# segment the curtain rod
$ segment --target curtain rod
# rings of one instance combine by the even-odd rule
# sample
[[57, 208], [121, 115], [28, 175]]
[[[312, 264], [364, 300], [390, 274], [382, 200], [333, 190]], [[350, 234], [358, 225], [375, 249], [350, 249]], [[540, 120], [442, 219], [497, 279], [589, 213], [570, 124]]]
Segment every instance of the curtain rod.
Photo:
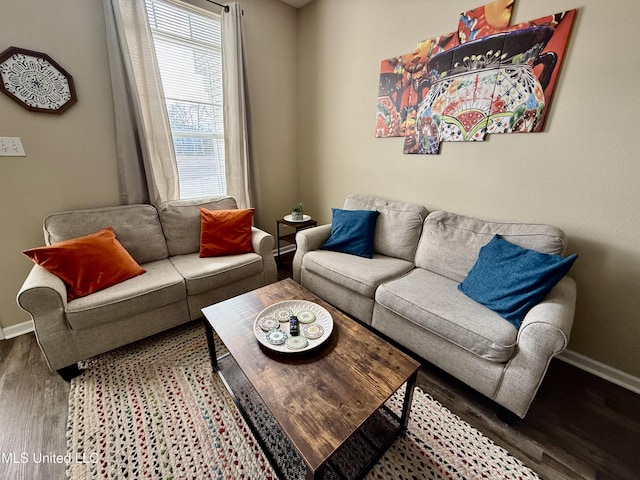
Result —
[[228, 5], [219, 3], [212, 0], [206, 0], [208, 1], [223, 8], [225, 12], [229, 12], [229, 7]]

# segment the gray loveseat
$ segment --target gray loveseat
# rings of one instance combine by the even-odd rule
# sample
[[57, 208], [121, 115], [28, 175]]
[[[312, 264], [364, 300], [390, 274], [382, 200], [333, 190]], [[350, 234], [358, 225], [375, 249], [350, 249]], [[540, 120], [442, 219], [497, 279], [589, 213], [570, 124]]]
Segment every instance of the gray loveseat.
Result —
[[38, 265], [34, 265], [17, 296], [18, 305], [29, 313], [33, 320], [36, 337], [49, 366], [67, 379], [78, 373], [77, 362], [200, 317], [203, 307], [274, 282], [278, 276], [273, 253], [274, 239], [269, 234], [252, 226], [252, 253], [216, 257], [200, 258], [200, 206], [209, 210], [238, 208], [232, 197], [212, 197], [206, 199], [165, 202], [157, 208], [150, 205], [133, 205], [56, 213], [45, 218], [43, 226], [46, 245], [90, 234], [102, 228], [112, 227], [118, 240], [146, 272], [100, 291], [68, 302], [65, 284], [59, 278]]
[[551, 358], [566, 349], [573, 322], [576, 297], [576, 284], [566, 275], [540, 303], [529, 310], [518, 330], [493, 311], [463, 294], [458, 287], [476, 261], [480, 249], [496, 234], [517, 245], [545, 253], [564, 254], [566, 249], [565, 235], [560, 229], [548, 225], [489, 222], [442, 211], [429, 213], [422, 205], [389, 201], [366, 195], [348, 195], [342, 208], [349, 210], [376, 210], [380, 212], [375, 229], [373, 259], [319, 249], [330, 235], [331, 225], [323, 225], [297, 233], [297, 249], [294, 259], [294, 279], [322, 298], [454, 376], [520, 417], [525, 416], [545, 374]]

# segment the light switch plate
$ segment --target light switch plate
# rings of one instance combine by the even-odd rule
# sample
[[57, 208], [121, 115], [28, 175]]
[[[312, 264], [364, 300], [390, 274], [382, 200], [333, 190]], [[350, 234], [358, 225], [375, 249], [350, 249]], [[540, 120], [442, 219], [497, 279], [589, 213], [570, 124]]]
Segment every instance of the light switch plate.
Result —
[[19, 137], [0, 137], [0, 156], [10, 156], [14, 157], [21, 156], [26, 156], [26, 154], [20, 139]]

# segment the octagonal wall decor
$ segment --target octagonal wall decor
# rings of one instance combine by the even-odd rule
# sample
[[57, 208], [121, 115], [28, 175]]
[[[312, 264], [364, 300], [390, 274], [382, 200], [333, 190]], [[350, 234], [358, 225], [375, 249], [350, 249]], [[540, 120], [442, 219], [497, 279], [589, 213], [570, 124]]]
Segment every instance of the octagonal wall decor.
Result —
[[542, 131], [551, 101], [576, 11], [570, 10], [510, 26], [514, 0], [498, 0], [461, 14], [457, 30], [419, 42], [413, 52], [381, 61], [375, 137], [404, 137], [404, 154], [439, 154], [442, 142], [461, 141], [483, 141], [488, 133], [525, 133]]
[[76, 103], [77, 99], [72, 76], [48, 55], [40, 52], [18, 48], [12, 46], [0, 53], [0, 89], [8, 96], [28, 110], [38, 112], [60, 114]]

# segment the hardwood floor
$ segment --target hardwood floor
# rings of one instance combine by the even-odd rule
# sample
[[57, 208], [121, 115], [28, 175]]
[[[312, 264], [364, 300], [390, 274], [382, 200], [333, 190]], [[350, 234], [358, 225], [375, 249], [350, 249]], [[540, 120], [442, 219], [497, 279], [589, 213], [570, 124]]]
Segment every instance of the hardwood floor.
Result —
[[555, 358], [525, 419], [508, 424], [501, 420], [495, 404], [435, 367], [423, 365], [418, 385], [462, 418], [521, 460], [544, 478], [551, 480], [595, 479], [628, 480], [640, 478], [640, 395], [608, 382]]
[[[640, 396], [558, 360], [554, 360], [526, 418], [508, 424], [499, 418], [495, 404], [434, 366], [422, 365], [417, 384], [452, 411], [506, 449], [546, 479], [553, 480], [595, 479], [630, 480], [640, 478]], [[66, 422], [69, 385], [48, 369], [32, 333], [0, 342], [0, 480], [64, 479], [65, 465], [58, 460], [66, 454]], [[281, 279], [289, 275], [285, 271], [280, 271]]]
[[0, 341], [0, 478], [10, 480], [63, 479], [65, 474], [64, 460], [57, 457], [66, 455], [66, 442], [65, 438], [69, 384], [48, 369], [33, 333], [6, 340]]

